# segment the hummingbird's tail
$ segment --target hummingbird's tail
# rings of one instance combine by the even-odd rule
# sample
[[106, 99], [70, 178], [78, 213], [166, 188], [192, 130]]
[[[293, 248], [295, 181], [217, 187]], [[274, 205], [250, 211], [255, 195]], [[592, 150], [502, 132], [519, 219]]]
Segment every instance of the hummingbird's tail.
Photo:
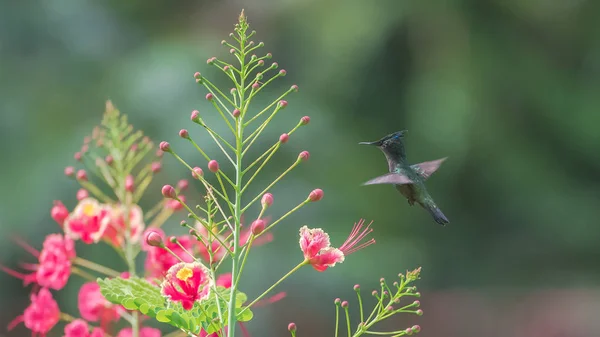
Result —
[[434, 202], [430, 202], [422, 206], [427, 210], [428, 210], [431, 215], [434, 219], [435, 222], [443, 226], [445, 226], [445, 224], [449, 223], [449, 221], [443, 213], [437, 206]]

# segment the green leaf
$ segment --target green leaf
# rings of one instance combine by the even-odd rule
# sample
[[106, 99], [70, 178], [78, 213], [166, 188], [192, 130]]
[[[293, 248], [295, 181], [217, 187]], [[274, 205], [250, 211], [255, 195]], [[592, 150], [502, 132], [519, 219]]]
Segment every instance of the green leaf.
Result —
[[236, 297], [236, 308], [241, 308], [242, 306], [247, 300], [248, 299], [246, 294], [238, 291], [236, 294], [235, 299]]
[[250, 321], [253, 317], [253, 313], [250, 309], [246, 309], [246, 310], [240, 308], [236, 308], [236, 314], [237, 320], [241, 322], [245, 322]]
[[157, 321], [166, 323], [171, 322], [171, 318], [172, 310], [170, 309], [166, 309], [168, 310], [161, 310], [157, 312], [156, 317]]

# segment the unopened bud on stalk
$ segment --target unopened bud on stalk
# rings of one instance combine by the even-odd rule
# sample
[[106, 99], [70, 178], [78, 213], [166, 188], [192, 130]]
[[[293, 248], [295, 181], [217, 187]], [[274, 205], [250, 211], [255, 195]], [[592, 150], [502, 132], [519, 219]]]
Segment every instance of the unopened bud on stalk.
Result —
[[192, 176], [196, 179], [198, 179], [203, 176], [203, 171], [202, 169], [198, 167], [194, 167], [192, 172]]
[[86, 181], [88, 180], [87, 174], [85, 170], [81, 169], [78, 172], [77, 170], [76, 178], [77, 180]]
[[189, 134], [187, 130], [185, 129], [181, 129], [179, 132], [179, 136], [184, 139], [189, 139]]
[[309, 116], [305, 116], [301, 118], [301, 125], [306, 125], [310, 122], [310, 118]]
[[212, 93], [208, 93], [207, 95], [206, 93], [206, 100], [211, 101], [212, 101], [213, 97], [213, 94]]
[[288, 331], [293, 332], [295, 332], [297, 328], [295, 323], [291, 322], [293, 323], [289, 323], [288, 326]]
[[75, 173], [75, 168], [71, 166], [69, 166], [64, 169], [64, 174], [69, 177], [73, 177]]
[[210, 171], [214, 173], [218, 172], [219, 168], [219, 165], [217, 161], [215, 160], [210, 160], [208, 164], [208, 167]]
[[114, 160], [114, 159], [111, 155], [107, 155], [105, 158], [105, 161], [109, 166], [113, 164]]
[[251, 230], [253, 235], [257, 235], [261, 234], [264, 230], [265, 228], [265, 224], [264, 220], [260, 219], [258, 219], [253, 222], [251, 226]]
[[74, 159], [77, 161], [81, 161], [82, 157], [82, 153], [80, 152], [76, 152], [74, 155]]
[[302, 151], [299, 155], [299, 159], [302, 159], [300, 160], [305, 161], [309, 159], [310, 155], [311, 154], [307, 151]]
[[287, 133], [283, 133], [279, 138], [279, 140], [282, 144], [287, 142], [289, 139], [289, 135]]
[[233, 117], [235, 118], [239, 117], [241, 113], [239, 109], [234, 109], [232, 113]]
[[162, 194], [165, 198], [171, 199], [175, 199], [176, 197], [176, 193], [174, 188], [170, 185], [164, 185], [161, 190]]
[[161, 236], [158, 232], [152, 231], [150, 231], [146, 236], [145, 240], [148, 245], [150, 246], [164, 248], [164, 245], [163, 240]]
[[76, 196], [77, 200], [80, 201], [88, 197], [89, 195], [88, 191], [82, 188], [77, 191]]
[[131, 192], [135, 191], [134, 190], [134, 179], [132, 175], [128, 175], [125, 180], [125, 187], [126, 191]]
[[168, 142], [164, 141], [161, 141], [159, 145], [160, 150], [164, 152], [169, 152], [171, 151], [170, 144]]
[[322, 190], [320, 189], [316, 189], [312, 191], [311, 191], [309, 195], [309, 197], [310, 201], [314, 202], [318, 201], [322, 199], [324, 194]]
[[190, 117], [191, 121], [196, 122], [196, 124], [199, 120], [199, 111], [197, 110], [193, 110]]
[[263, 209], [272, 205], [274, 201], [273, 195], [270, 193], [266, 193], [262, 196], [261, 202]]

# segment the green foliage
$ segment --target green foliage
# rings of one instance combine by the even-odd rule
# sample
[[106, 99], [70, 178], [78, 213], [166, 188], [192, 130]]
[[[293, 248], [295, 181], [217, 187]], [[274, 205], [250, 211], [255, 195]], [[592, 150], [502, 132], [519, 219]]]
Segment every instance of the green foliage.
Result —
[[[126, 309], [139, 312], [155, 319], [160, 322], [168, 324], [193, 334], [198, 334], [202, 328], [209, 334], [220, 330], [227, 325], [227, 321], [219, 322], [219, 311], [222, 310], [223, 317], [227, 317], [226, 304], [225, 299], [230, 296], [230, 290], [223, 287], [217, 287], [217, 295], [213, 292], [208, 299], [201, 302], [196, 302], [191, 310], [184, 310], [180, 303], [169, 302], [160, 292], [160, 288], [141, 278], [133, 277], [127, 279], [119, 278], [112, 278], [98, 279], [97, 281], [100, 286], [102, 295], [111, 303], [123, 305]], [[236, 291], [236, 321], [245, 322], [254, 318], [251, 309], [242, 309], [242, 305], [248, 300], [246, 294]]]

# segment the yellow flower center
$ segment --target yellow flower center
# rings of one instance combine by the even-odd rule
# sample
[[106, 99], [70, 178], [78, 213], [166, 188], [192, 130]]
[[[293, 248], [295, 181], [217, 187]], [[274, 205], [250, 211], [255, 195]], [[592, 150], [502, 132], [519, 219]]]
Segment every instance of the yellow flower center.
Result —
[[179, 280], [186, 281], [193, 275], [193, 271], [189, 268], [188, 267], [184, 267], [177, 272], [176, 276]]
[[93, 204], [86, 204], [83, 208], [83, 213], [87, 216], [93, 216], [95, 212], [95, 208]]

